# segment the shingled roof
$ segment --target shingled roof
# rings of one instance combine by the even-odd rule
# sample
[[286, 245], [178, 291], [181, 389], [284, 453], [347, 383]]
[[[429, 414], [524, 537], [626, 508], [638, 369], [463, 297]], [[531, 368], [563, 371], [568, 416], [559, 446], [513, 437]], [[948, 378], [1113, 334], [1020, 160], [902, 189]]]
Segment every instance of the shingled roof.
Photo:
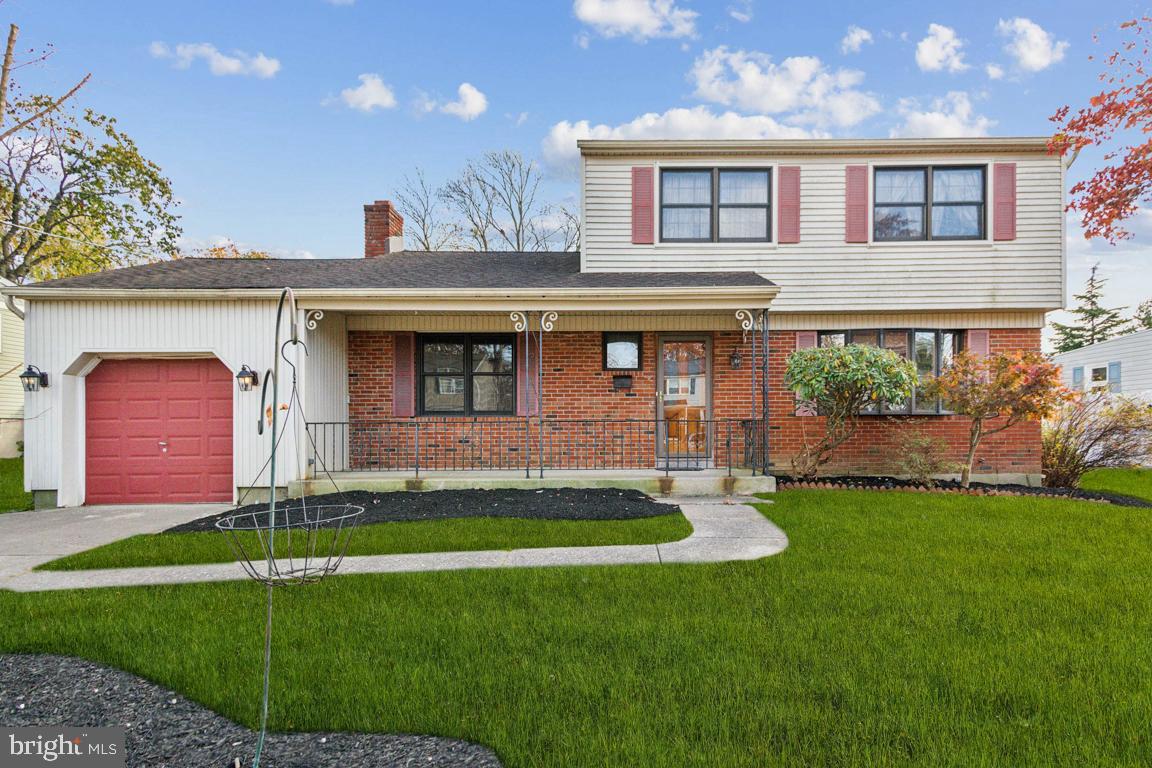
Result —
[[212, 259], [188, 258], [130, 267], [32, 284], [24, 288], [143, 290], [180, 290], [275, 289], [287, 286], [296, 289], [420, 289], [439, 290], [462, 289], [578, 289], [722, 287], [766, 287], [774, 284], [754, 272], [580, 272], [580, 254], [569, 252], [526, 252], [402, 251], [382, 257], [314, 260], [296, 259]]

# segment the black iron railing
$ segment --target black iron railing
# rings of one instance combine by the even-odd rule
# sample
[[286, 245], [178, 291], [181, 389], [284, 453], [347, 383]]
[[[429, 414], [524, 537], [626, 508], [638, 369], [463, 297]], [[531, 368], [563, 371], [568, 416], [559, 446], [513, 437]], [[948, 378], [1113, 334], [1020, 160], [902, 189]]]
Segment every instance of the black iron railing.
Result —
[[540, 419], [533, 417], [437, 418], [308, 422], [310, 465], [314, 475], [323, 471], [410, 472], [501, 470], [521, 470], [529, 475], [550, 470], [659, 470], [664, 472], [707, 469], [764, 471], [765, 427], [760, 419]]

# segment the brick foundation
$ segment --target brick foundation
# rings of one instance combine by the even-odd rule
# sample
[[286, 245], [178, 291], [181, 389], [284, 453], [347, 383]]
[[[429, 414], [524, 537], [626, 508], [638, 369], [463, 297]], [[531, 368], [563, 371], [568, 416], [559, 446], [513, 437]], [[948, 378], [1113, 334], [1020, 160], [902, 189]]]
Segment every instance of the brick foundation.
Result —
[[[350, 331], [348, 340], [350, 429], [347, 470], [411, 469], [419, 440], [422, 469], [523, 469], [529, 451], [537, 461], [543, 450], [560, 468], [650, 468], [656, 465], [656, 376], [659, 333], [644, 333], [642, 369], [633, 373], [632, 390], [614, 390], [613, 372], [602, 370], [601, 334], [594, 332], [545, 334], [543, 372], [543, 436], [535, 418], [513, 417], [422, 417], [398, 422], [392, 421], [393, 336], [390, 332]], [[712, 419], [733, 420], [731, 444], [728, 439], [729, 422], [720, 423], [711, 437], [712, 457], [716, 467], [756, 460], [745, 451], [745, 434], [739, 421], [759, 417], [759, 399], [752, 380], [752, 337], [735, 331], [704, 334], [712, 339]], [[961, 460], [966, 448], [969, 420], [954, 416], [865, 416], [859, 434], [839, 449], [828, 472], [874, 474], [898, 473], [893, 447], [900, 429], [919, 428], [947, 441], [950, 459]], [[799, 449], [806, 434], [815, 438], [823, 428], [821, 417], [795, 417], [793, 396], [782, 385], [786, 357], [795, 349], [795, 332], [771, 332], [770, 337], [770, 465], [778, 472], [790, 472], [790, 459]], [[1039, 424], [1027, 423], [983, 440], [974, 469], [977, 473], [1039, 473], [1041, 462]], [[991, 330], [991, 352], [1040, 348], [1040, 329]], [[741, 352], [742, 366], [733, 370], [729, 357], [736, 348]], [[420, 423], [419, 437], [409, 424]]]

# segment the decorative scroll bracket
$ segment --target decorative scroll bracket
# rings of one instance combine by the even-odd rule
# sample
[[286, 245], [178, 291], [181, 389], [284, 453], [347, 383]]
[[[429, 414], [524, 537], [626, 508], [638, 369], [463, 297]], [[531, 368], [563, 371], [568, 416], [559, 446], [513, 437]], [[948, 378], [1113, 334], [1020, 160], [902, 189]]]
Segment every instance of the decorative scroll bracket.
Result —
[[315, 330], [318, 326], [319, 321], [323, 319], [325, 315], [323, 310], [316, 309], [308, 311], [306, 315], [306, 321], [305, 325], [308, 330]]

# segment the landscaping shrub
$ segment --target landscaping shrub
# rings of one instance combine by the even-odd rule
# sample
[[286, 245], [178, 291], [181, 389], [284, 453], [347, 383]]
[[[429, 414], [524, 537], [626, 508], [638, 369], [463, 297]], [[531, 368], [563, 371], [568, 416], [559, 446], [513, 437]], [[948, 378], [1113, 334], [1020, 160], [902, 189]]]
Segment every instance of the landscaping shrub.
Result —
[[1043, 425], [1043, 461], [1045, 485], [1056, 487], [1076, 487], [1086, 472], [1093, 469], [1123, 467], [1142, 463], [1152, 456], [1152, 408], [1142, 402], [1099, 391], [1080, 394], [1062, 407]]
[[915, 482], [928, 487], [933, 487], [937, 484], [934, 476], [955, 471], [957, 463], [947, 459], [948, 447], [947, 442], [940, 437], [929, 434], [921, 429], [911, 426], [900, 430], [895, 447], [897, 452], [896, 463], [900, 474]]
[[802, 448], [792, 460], [793, 473], [804, 478], [815, 477], [821, 467], [830, 460], [835, 449], [851, 438], [856, 432], [861, 411], [881, 401], [898, 402], [910, 396], [917, 376], [915, 364], [891, 351], [872, 346], [851, 344], [842, 347], [812, 348], [796, 350], [787, 359], [786, 384], [800, 399], [814, 404], [818, 414], [825, 419], [823, 435], [813, 443], [805, 439]]

